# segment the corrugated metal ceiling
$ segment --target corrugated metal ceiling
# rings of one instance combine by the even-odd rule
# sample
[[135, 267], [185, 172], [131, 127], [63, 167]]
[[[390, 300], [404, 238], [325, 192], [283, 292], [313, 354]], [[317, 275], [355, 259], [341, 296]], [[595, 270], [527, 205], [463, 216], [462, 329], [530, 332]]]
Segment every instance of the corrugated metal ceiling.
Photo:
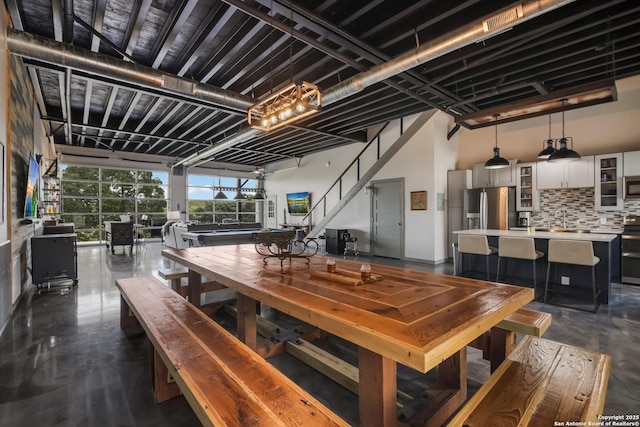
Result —
[[[506, 1], [458, 1], [434, 0], [412, 1], [263, 0], [251, 1], [183, 0], [6, 0], [15, 29], [61, 42], [68, 41], [75, 47], [126, 60], [180, 77], [190, 78], [243, 96], [259, 99], [293, 80], [306, 80], [326, 89], [361, 72], [512, 4]], [[481, 43], [472, 44], [372, 86], [355, 95], [323, 108], [319, 114], [274, 132], [265, 133], [215, 154], [216, 161], [258, 166], [288, 157], [301, 157], [317, 151], [365, 140], [367, 127], [434, 107], [455, 115], [490, 110], [549, 93], [609, 79], [617, 79], [640, 74], [640, 5], [636, 0], [578, 1], [556, 9]], [[247, 127], [244, 113], [216, 107], [187, 96], [179, 96], [80, 71], [34, 59], [24, 59], [35, 80], [40, 104], [57, 144], [121, 151], [165, 155], [180, 159], [202, 150]], [[64, 16], [73, 7], [73, 24]]]

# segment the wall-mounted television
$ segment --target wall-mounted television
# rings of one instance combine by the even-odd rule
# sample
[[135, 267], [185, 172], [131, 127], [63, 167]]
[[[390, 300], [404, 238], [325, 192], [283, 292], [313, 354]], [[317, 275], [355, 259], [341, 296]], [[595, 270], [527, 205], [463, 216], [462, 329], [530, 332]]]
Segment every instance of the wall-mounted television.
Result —
[[310, 204], [310, 196], [308, 192], [298, 192], [296, 193], [288, 193], [286, 194], [288, 213], [291, 215], [306, 215], [309, 211], [311, 207]]
[[40, 168], [36, 158], [32, 155], [30, 155], [28, 169], [26, 190], [24, 212], [24, 218], [33, 218], [37, 217], [38, 202], [39, 196], [39, 186]]

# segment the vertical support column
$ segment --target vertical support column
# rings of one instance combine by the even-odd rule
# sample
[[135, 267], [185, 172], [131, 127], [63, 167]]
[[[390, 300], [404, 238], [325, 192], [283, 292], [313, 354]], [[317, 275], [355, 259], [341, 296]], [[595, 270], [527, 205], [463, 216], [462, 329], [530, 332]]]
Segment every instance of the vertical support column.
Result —
[[397, 417], [397, 367], [395, 361], [359, 346], [358, 354], [359, 360], [359, 403], [360, 425], [370, 427], [396, 426], [398, 424]]
[[201, 305], [201, 286], [202, 278], [200, 274], [190, 269], [189, 268], [188, 275], [188, 291], [189, 301], [195, 306], [199, 308]]
[[256, 322], [257, 306], [256, 300], [245, 295], [237, 293], [237, 326], [238, 338], [246, 345], [254, 351], [257, 349], [257, 324]]

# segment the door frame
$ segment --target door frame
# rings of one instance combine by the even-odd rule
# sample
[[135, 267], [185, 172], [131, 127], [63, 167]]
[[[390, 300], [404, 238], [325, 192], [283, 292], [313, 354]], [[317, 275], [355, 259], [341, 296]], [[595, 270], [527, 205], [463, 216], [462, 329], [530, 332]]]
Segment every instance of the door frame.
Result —
[[405, 206], [406, 202], [405, 197], [405, 179], [401, 177], [399, 178], [390, 178], [370, 181], [368, 187], [370, 187], [370, 198], [369, 202], [370, 208], [370, 252], [371, 256], [376, 256], [375, 253], [376, 237], [374, 224], [375, 212], [375, 206], [374, 202], [375, 194], [375, 188], [376, 184], [395, 182], [399, 183], [400, 191], [402, 196], [401, 199], [402, 200], [400, 208], [400, 251], [398, 259], [405, 260]]

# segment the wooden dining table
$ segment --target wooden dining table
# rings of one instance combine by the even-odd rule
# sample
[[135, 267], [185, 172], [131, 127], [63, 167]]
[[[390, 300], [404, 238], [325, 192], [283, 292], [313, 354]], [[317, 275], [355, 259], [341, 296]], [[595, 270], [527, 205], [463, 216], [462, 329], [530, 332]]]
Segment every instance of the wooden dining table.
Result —
[[372, 279], [363, 283], [359, 277], [362, 261], [335, 258], [337, 271], [331, 274], [326, 271], [326, 257], [317, 255], [310, 258], [286, 260], [282, 267], [278, 259], [263, 258], [251, 244], [162, 250], [163, 256], [189, 268], [189, 299], [194, 304], [200, 306], [200, 284], [203, 276], [237, 291], [238, 337], [254, 350], [257, 342], [256, 313], [257, 301], [350, 342], [358, 347], [360, 426], [397, 426], [397, 363], [424, 373], [438, 367], [438, 382], [433, 395], [439, 397], [414, 415], [421, 425], [440, 425], [465, 402], [467, 385], [466, 346], [505, 318], [534, 299], [534, 289], [397, 267], [372, 264]]

